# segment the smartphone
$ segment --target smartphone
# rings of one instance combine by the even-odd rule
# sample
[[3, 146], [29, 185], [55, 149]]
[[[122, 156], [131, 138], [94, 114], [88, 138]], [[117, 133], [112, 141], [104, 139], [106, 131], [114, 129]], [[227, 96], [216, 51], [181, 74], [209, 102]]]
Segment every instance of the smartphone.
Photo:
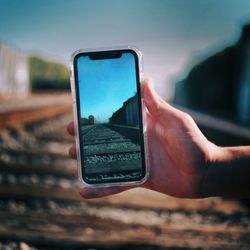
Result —
[[75, 123], [77, 152], [80, 180], [86, 185], [97, 186], [129, 185], [142, 183], [147, 179], [148, 173], [148, 168], [146, 128], [140, 83], [141, 67], [141, 55], [139, 51], [133, 48], [129, 48], [90, 50], [79, 50], [73, 53], [71, 61], [71, 87], [73, 98], [74, 117]]

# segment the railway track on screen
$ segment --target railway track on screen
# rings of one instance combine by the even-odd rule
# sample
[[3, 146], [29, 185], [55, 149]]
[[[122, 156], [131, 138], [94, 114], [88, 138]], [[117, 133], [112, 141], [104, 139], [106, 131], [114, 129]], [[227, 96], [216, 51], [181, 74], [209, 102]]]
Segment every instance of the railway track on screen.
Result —
[[104, 175], [112, 176], [114, 178], [132, 177], [131, 171], [138, 172], [139, 174], [141, 167], [141, 150], [140, 145], [134, 143], [131, 139], [124, 136], [122, 132], [115, 131], [114, 126], [110, 127], [100, 124], [96, 124], [91, 127], [88, 126], [85, 130], [85, 126], [81, 126], [83, 131], [87, 130], [85, 133], [84, 131], [82, 137], [84, 144], [83, 148], [84, 154], [84, 162], [85, 170], [87, 174], [92, 176], [92, 178], [97, 178], [98, 180], [108, 178]]

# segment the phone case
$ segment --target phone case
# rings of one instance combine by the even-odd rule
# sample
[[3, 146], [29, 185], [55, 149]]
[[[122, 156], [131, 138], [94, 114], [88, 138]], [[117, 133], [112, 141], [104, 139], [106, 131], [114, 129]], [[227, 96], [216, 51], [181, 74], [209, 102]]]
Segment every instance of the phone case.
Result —
[[149, 162], [148, 145], [147, 128], [146, 117], [145, 106], [142, 92], [141, 94], [142, 100], [141, 99], [142, 107], [142, 114], [143, 130], [145, 157], [145, 168], [146, 173], [144, 178], [138, 181], [121, 182], [111, 183], [91, 184], [87, 183], [82, 179], [81, 160], [80, 151], [79, 146], [80, 148], [79, 129], [77, 120], [78, 118], [78, 112], [76, 104], [76, 98], [74, 68], [74, 59], [79, 53], [88, 52], [97, 52], [104, 51], [128, 49], [132, 50], [137, 53], [139, 64], [139, 71], [140, 83], [143, 76], [142, 53], [136, 48], [132, 46], [124, 46], [120, 47], [107, 47], [101, 48], [85, 49], [81, 49], [74, 52], [71, 57], [70, 62], [70, 76], [71, 90], [73, 102], [73, 113], [75, 129], [75, 140], [77, 152], [77, 157], [78, 177], [80, 181], [84, 186], [95, 187], [99, 187], [124, 186], [129, 186], [142, 184], [148, 179], [149, 173]]

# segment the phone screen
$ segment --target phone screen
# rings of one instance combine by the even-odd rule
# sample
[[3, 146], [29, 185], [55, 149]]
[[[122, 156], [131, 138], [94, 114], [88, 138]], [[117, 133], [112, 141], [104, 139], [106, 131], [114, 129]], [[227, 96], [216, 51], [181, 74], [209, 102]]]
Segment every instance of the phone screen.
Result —
[[137, 54], [131, 49], [114, 51], [94, 52], [81, 53], [76, 56], [74, 60], [76, 95], [76, 101], [78, 117], [78, 126], [80, 150], [82, 179], [88, 184], [109, 183], [129, 182], [141, 180], [145, 177], [145, 161], [143, 131], [141, 102], [138, 58]]

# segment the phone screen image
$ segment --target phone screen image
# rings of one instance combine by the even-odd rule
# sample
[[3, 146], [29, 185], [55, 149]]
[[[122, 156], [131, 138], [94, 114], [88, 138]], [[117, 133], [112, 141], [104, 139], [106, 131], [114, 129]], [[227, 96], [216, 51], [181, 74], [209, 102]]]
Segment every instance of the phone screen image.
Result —
[[78, 54], [74, 60], [77, 111], [78, 117], [78, 128], [81, 163], [81, 176], [84, 182], [88, 184], [116, 183], [125, 182], [135, 182], [145, 178], [145, 161], [143, 131], [141, 101], [138, 58], [136, 53], [132, 50], [123, 50], [100, 52], [87, 52]]

